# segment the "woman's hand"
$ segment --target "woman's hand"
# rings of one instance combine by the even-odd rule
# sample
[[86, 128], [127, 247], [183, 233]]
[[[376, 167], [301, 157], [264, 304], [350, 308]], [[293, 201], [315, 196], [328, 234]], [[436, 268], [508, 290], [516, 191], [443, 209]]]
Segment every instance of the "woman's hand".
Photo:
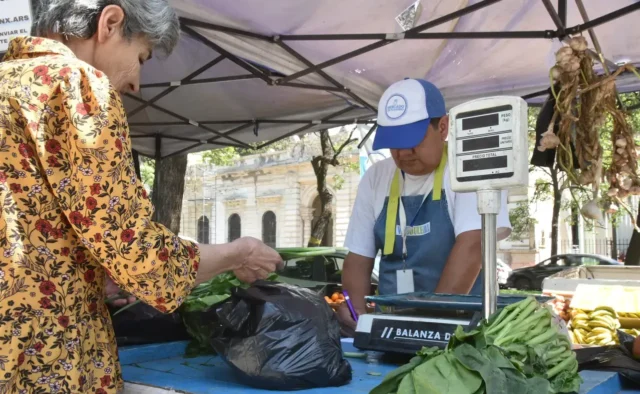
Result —
[[269, 274], [277, 270], [282, 269], [283, 265], [282, 259], [276, 251], [262, 242], [252, 237], [244, 237], [233, 242], [237, 244], [239, 250], [243, 251], [242, 257], [234, 264], [232, 270], [238, 279], [246, 283], [252, 283], [258, 280], [267, 278]]
[[[117, 284], [106, 274], [105, 285], [106, 299], [118, 295], [121, 291]], [[118, 298], [114, 300], [109, 302], [110, 305], [118, 307], [121, 307], [136, 301], [135, 297], [130, 295], [122, 298]]]

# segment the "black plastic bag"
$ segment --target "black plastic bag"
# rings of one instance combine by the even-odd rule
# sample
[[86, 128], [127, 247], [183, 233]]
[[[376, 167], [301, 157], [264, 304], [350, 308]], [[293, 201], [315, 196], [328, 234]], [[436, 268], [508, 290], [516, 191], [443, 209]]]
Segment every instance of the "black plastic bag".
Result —
[[273, 390], [294, 390], [345, 385], [351, 380], [352, 372], [350, 364], [343, 357], [340, 339], [340, 327], [333, 311], [321, 296], [310, 290], [281, 283], [259, 281], [247, 289], [235, 289], [230, 299], [217, 309], [218, 321], [225, 329], [222, 335], [211, 338], [211, 345], [228, 363], [243, 382], [254, 387]]
[[[163, 313], [144, 303], [139, 303], [112, 317], [112, 321], [118, 347], [119, 346], [139, 345], [177, 341], [188, 340], [189, 336], [178, 313], [173, 313], [169, 314]], [[109, 311], [114, 313], [118, 309], [114, 309]]]
[[634, 337], [619, 330], [617, 332], [620, 344], [619, 346], [602, 347], [578, 349], [575, 351], [579, 365], [579, 370], [595, 370], [617, 372], [626, 379], [626, 382], [636, 388], [640, 387], [640, 362], [633, 358], [633, 345]]

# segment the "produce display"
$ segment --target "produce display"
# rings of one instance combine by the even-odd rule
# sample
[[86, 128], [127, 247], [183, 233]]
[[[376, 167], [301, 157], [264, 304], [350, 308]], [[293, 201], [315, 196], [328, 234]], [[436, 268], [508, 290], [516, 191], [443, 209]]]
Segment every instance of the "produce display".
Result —
[[483, 321], [476, 330], [466, 332], [459, 326], [450, 340], [445, 350], [434, 348], [423, 348], [409, 363], [389, 373], [380, 385], [372, 390], [370, 394], [405, 394], [422, 393], [445, 394], [516, 393], [563, 393], [578, 392], [582, 380], [578, 373], [578, 363], [569, 338], [561, 334], [554, 320], [550, 306], [539, 304], [532, 296], [522, 301], [508, 306], [491, 316], [488, 322]]
[[621, 313], [623, 312], [617, 314], [621, 318], [640, 319], [640, 313]]
[[580, 309], [571, 309], [571, 319], [569, 327], [571, 340], [575, 344], [602, 346], [609, 346], [619, 344], [619, 340], [616, 331], [621, 327], [619, 322], [617, 313], [610, 307], [603, 306], [595, 308], [593, 311], [584, 311]]

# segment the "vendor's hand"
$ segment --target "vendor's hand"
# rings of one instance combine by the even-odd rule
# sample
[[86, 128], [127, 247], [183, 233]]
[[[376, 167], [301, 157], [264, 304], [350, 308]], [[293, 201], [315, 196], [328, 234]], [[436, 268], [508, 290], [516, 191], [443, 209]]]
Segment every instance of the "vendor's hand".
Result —
[[270, 273], [283, 268], [283, 262], [281, 257], [276, 251], [255, 238], [249, 237], [244, 237], [235, 241], [242, 252], [244, 258], [234, 265], [233, 271], [238, 279], [246, 283], [252, 283], [258, 280], [267, 278]]
[[[337, 308], [336, 315], [340, 324], [341, 330], [341, 335], [344, 337], [353, 337], [355, 333], [357, 322], [353, 318], [351, 314], [350, 310], [346, 302], [344, 302]], [[355, 311], [359, 316], [365, 312], [359, 311]]]
[[[105, 286], [106, 298], [114, 296], [121, 292], [121, 290], [115, 282], [107, 275], [106, 276]], [[121, 307], [136, 301], [136, 298], [132, 296], [125, 296], [127, 297], [119, 298], [109, 302], [110, 305], [118, 307]]]

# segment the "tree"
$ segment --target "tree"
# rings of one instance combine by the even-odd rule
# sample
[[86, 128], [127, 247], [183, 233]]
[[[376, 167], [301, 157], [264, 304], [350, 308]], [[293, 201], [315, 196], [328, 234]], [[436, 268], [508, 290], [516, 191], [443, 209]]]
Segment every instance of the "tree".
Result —
[[186, 172], [188, 157], [186, 154], [164, 158], [155, 162], [155, 168], [152, 199], [155, 208], [154, 221], [164, 225], [175, 234], [179, 233]]
[[334, 196], [327, 186], [327, 176], [330, 166], [337, 167], [341, 164], [338, 158], [345, 148], [358, 140], [352, 137], [357, 126], [354, 126], [350, 132], [347, 138], [335, 145], [332, 141], [329, 130], [323, 130], [318, 133], [319, 134], [321, 149], [320, 154], [313, 157], [311, 162], [317, 181], [317, 189], [321, 204], [319, 217], [312, 229], [308, 245], [309, 247], [320, 246], [328, 228], [327, 227], [333, 217], [333, 202]]

